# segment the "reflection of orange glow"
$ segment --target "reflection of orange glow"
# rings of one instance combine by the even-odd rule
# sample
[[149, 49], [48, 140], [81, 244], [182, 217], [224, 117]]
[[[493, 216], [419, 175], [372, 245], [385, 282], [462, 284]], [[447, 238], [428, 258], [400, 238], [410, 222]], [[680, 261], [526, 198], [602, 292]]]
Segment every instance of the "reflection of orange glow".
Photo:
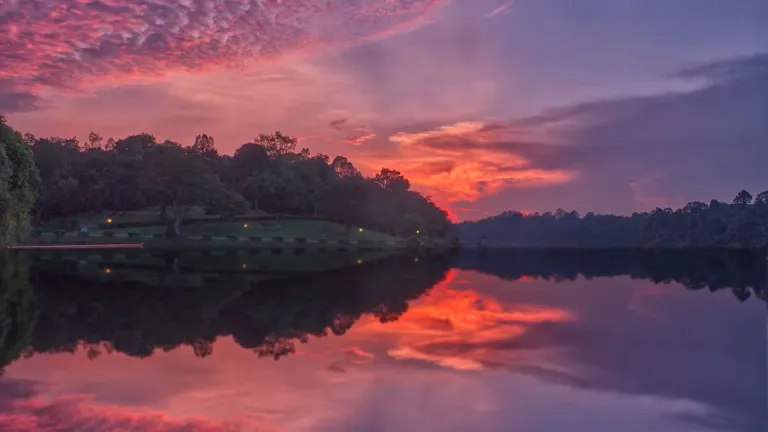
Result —
[[391, 350], [387, 353], [392, 357], [399, 360], [413, 359], [411, 360], [421, 360], [437, 364], [438, 365], [458, 370], [483, 370], [482, 364], [476, 361], [455, 356], [445, 356], [430, 354], [418, 351], [409, 347], [402, 347], [397, 349]]
[[97, 404], [91, 396], [70, 396], [44, 400], [36, 398], [20, 399], [13, 402], [13, 410], [9, 413], [0, 413], [0, 430], [12, 432], [36, 432], [52, 430], [47, 425], [56, 425], [56, 430], [113, 430], [142, 432], [181, 431], [199, 432], [256, 430], [261, 431], [280, 431], [277, 427], [253, 416], [221, 421], [203, 417], [192, 417], [177, 419], [169, 417], [165, 412], [142, 409], [134, 410], [118, 406]]
[[365, 331], [394, 335], [399, 345], [387, 352], [392, 358], [421, 360], [460, 370], [481, 370], [485, 361], [494, 360], [496, 355], [502, 353], [493, 351], [492, 343], [514, 340], [524, 334], [530, 326], [544, 322], [572, 320], [573, 316], [565, 310], [548, 307], [504, 304], [492, 297], [482, 295], [472, 290], [458, 290], [451, 287], [458, 274], [458, 269], [450, 271], [445, 281], [439, 284], [417, 302], [397, 321], [385, 324], [371, 321], [364, 326]]

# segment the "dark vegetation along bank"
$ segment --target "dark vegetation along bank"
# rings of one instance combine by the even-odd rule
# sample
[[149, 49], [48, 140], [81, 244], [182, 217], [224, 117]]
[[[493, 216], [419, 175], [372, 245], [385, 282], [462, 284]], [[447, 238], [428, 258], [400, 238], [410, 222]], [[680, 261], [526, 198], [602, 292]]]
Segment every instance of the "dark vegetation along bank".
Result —
[[201, 134], [190, 147], [167, 140], [160, 143], [154, 136], [143, 133], [116, 140], [91, 133], [86, 143], [73, 138], [41, 137], [16, 132], [0, 118], [0, 244], [14, 243], [29, 234], [29, 223], [38, 227], [32, 234], [63, 235], [63, 228], [70, 231], [69, 239], [93, 234], [76, 232], [82, 224], [97, 228], [89, 242], [107, 242], [183, 237], [187, 240], [298, 240], [335, 239], [393, 244], [393, 237], [453, 238], [457, 234], [466, 243], [523, 247], [653, 247], [706, 247], [765, 248], [768, 244], [768, 190], [754, 196], [743, 190], [730, 202], [692, 202], [676, 210], [666, 208], [624, 216], [562, 211], [528, 214], [509, 211], [490, 218], [453, 225], [445, 212], [427, 197], [411, 189], [409, 181], [396, 170], [386, 169], [367, 179], [343, 155], [334, 158], [297, 148], [297, 140], [282, 134], [263, 135], [239, 147], [233, 156], [218, 154], [213, 137]]
[[587, 214], [583, 216], [574, 211], [569, 212], [559, 209], [555, 212], [538, 213], [525, 215], [519, 212], [506, 212], [499, 215], [473, 222], [460, 223], [457, 227], [461, 239], [466, 242], [513, 245], [520, 247], [580, 247], [617, 248], [649, 247], [653, 248], [686, 247], [706, 248], [717, 247], [750, 248], [766, 248], [768, 244], [768, 190], [753, 197], [748, 191], [740, 191], [730, 204], [713, 200], [708, 203], [692, 202], [676, 210], [666, 208], [627, 216]]
[[366, 178], [343, 155], [334, 158], [297, 148], [297, 140], [277, 132], [273, 135], [263, 135], [239, 147], [232, 156], [218, 154], [213, 137], [201, 134], [190, 147], [167, 140], [160, 143], [154, 136], [143, 133], [116, 140], [91, 133], [86, 143], [75, 138], [41, 137], [16, 132], [2, 120], [0, 140], [0, 217], [3, 221], [0, 242], [11, 243], [27, 232], [28, 221], [39, 227], [60, 226], [76, 230], [79, 223], [105, 212], [128, 216], [155, 208], [155, 216], [132, 222], [134, 226], [160, 224], [167, 228], [161, 232], [169, 238], [183, 234], [185, 223], [196, 212], [204, 216], [233, 221], [236, 217], [279, 215], [330, 220], [356, 231], [362, 228], [399, 236], [412, 236], [417, 232], [435, 237], [444, 237], [452, 227], [446, 213], [428, 198], [411, 189], [409, 181], [396, 170], [383, 169], [373, 177]]
[[35, 192], [38, 185], [31, 149], [23, 140], [21, 135], [6, 124], [4, 118], [0, 115], [0, 246], [18, 241], [22, 236], [28, 232], [29, 213], [34, 203]]

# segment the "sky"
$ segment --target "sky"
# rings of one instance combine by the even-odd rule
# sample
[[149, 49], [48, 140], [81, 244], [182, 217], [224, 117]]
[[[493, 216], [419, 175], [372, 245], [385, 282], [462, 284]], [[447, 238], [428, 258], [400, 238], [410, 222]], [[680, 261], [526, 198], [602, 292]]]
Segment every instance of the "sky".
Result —
[[16, 129], [40, 136], [78, 136], [83, 142], [91, 130], [115, 139], [142, 131], [190, 145], [201, 132], [214, 136], [220, 152], [229, 154], [261, 133], [279, 131], [299, 138], [299, 145], [320, 153], [347, 156], [367, 176], [385, 167], [399, 169], [419, 191], [430, 196], [459, 220], [482, 218], [505, 210], [544, 211], [559, 208], [623, 214], [711, 199], [730, 200], [743, 188], [755, 194], [768, 189], [768, 97], [768, 3], [763, 0], [180, 0], [0, 0], [0, 111]]
[[758, 431], [765, 420], [765, 303], [755, 298], [740, 304], [730, 291], [689, 290], [676, 282], [657, 284], [630, 277], [579, 279], [561, 282], [529, 275], [513, 282], [470, 270], [451, 269], [445, 279], [409, 305], [407, 312], [396, 321], [385, 323], [366, 315], [342, 336], [313, 337], [294, 354], [272, 361], [239, 346], [229, 337], [218, 338], [209, 357], [195, 358], [190, 345], [171, 350], [157, 349], [151, 357], [140, 359], [112, 351], [90, 360], [82, 347], [74, 353], [37, 354], [10, 364], [0, 382], [0, 429], [10, 432], [104, 430], [193, 432], [332, 431], [410, 430], [429, 431], [490, 430], [620, 430], [629, 432]]

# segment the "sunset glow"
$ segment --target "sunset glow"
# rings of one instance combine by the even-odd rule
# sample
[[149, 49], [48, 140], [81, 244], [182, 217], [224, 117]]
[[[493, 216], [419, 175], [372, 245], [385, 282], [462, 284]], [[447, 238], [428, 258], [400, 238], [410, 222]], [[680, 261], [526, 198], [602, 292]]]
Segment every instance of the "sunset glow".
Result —
[[501, 361], [509, 354], [503, 350], [496, 351], [492, 344], [511, 341], [524, 334], [529, 326], [549, 322], [562, 322], [576, 320], [574, 314], [566, 310], [521, 304], [510, 305], [502, 303], [492, 297], [480, 294], [464, 284], [455, 284], [459, 274], [458, 270], [451, 270], [447, 278], [412, 306], [407, 313], [396, 322], [384, 324], [371, 321], [355, 331], [390, 335], [396, 342], [398, 346], [387, 351], [389, 356], [399, 360], [420, 360], [459, 370], [481, 370], [487, 362]]
[[[483, 217], [516, 207], [542, 212], [559, 208], [627, 214], [686, 202], [743, 188], [761, 190], [764, 153], [762, 120], [766, 117], [755, 88], [762, 88], [765, 74], [749, 72], [766, 64], [765, 2], [750, 0], [733, 3], [672, 6], [653, 0], [665, 13], [633, 1], [607, 4], [587, 0], [594, 19], [587, 23], [571, 5], [523, 0], [392, 0], [288, 1], [266, 0], [110, 1], [44, 0], [0, 3], [0, 34], [8, 35], [0, 50], [0, 111], [17, 130], [40, 136], [78, 137], [83, 143], [91, 131], [115, 139], [143, 132], [190, 146], [198, 134], [214, 135], [219, 152], [229, 154], [261, 133], [279, 131], [300, 139], [299, 147], [331, 156], [344, 155], [368, 176], [387, 166], [406, 174], [415, 189], [431, 197], [459, 220]], [[705, 174], [726, 169], [719, 181]], [[725, 32], [722, 20], [740, 31]], [[736, 154], [754, 154], [742, 164]], [[695, 151], [712, 157], [689, 159]], [[728, 80], [717, 70], [730, 70]]]

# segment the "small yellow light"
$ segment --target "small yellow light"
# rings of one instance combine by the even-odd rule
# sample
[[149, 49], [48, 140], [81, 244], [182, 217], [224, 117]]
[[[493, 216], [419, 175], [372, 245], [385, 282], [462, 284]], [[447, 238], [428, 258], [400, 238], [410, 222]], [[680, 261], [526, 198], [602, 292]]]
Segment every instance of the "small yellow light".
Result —
[[105, 274], [111, 274], [112, 271], [111, 268], [105, 268], [104, 271]]
[[248, 228], [248, 224], [244, 224], [244, 228]]
[[363, 228], [359, 228], [359, 232], [363, 232]]
[[414, 258], [414, 263], [418, 263], [419, 262], [419, 258], [417, 257]]
[[363, 263], [363, 260], [359, 259], [357, 259], [356, 263], [359, 265]]
[[416, 230], [416, 233], [417, 235], [420, 234], [420, 230]]
[[113, 219], [109, 218], [105, 221], [109, 224], [113, 223], [112, 222], [112, 220]]
[[242, 270], [243, 269], [246, 269], [247, 267], [247, 263], [246, 265], [245, 263], [241, 265]]

